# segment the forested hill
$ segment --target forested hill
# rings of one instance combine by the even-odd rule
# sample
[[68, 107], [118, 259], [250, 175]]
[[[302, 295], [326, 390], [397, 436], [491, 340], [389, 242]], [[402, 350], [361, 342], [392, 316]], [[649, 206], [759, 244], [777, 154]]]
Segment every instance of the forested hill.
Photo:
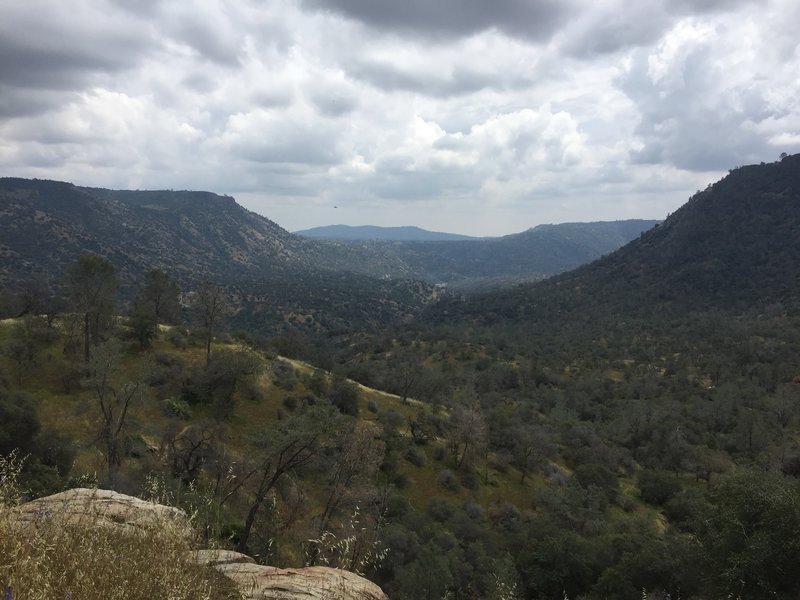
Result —
[[410, 241], [451, 241], [477, 239], [470, 236], [426, 230], [415, 226], [391, 227], [372, 226], [368, 225], [361, 226], [339, 225], [322, 226], [293, 232], [297, 235], [307, 237], [334, 240], [357, 240]]
[[450, 314], [470, 314], [494, 317], [550, 320], [571, 315], [615, 315], [622, 318], [638, 315], [674, 314], [712, 309], [745, 310], [777, 303], [796, 304], [800, 296], [800, 155], [793, 155], [774, 163], [735, 168], [723, 179], [698, 193], [660, 225], [606, 257], [541, 283], [485, 296], [462, 305], [447, 307]]
[[295, 236], [268, 219], [241, 207], [232, 197], [199, 191], [132, 191], [79, 187], [63, 182], [0, 177], [0, 229], [3, 233], [0, 250], [7, 259], [0, 276], [7, 279], [18, 274], [37, 273], [47, 280], [80, 252], [93, 252], [109, 258], [120, 271], [123, 282], [137, 278], [142, 271], [154, 266], [170, 271], [179, 280], [220, 273], [229, 276], [253, 270], [266, 271], [306, 268], [346, 269], [358, 272], [374, 270], [373, 263], [392, 273], [403, 273], [403, 267], [397, 260], [340, 244], [315, 242]]
[[399, 242], [392, 245], [396, 253], [416, 274], [427, 281], [459, 284], [464, 287], [486, 284], [486, 280], [507, 283], [517, 280], [537, 279], [570, 270], [613, 251], [656, 225], [658, 220], [625, 220], [608, 222], [570, 223], [540, 225], [523, 232], [496, 238], [442, 243], [438, 242]]
[[177, 191], [122, 191], [79, 187], [63, 182], [0, 177], [0, 281], [7, 286], [22, 280], [32, 280], [56, 289], [67, 266], [83, 253], [102, 255], [114, 265], [122, 284], [121, 293], [129, 297], [147, 270], [157, 268], [166, 271], [187, 292], [205, 278], [227, 287], [245, 324], [257, 329], [273, 328], [292, 318], [315, 330], [366, 326], [403, 318], [419, 309], [433, 293], [428, 285], [402, 280], [370, 277], [367, 273], [378, 269], [401, 274], [405, 267], [390, 256], [378, 256], [374, 250], [299, 238], [280, 228], [277, 224], [238, 205], [233, 198], [205, 192]]

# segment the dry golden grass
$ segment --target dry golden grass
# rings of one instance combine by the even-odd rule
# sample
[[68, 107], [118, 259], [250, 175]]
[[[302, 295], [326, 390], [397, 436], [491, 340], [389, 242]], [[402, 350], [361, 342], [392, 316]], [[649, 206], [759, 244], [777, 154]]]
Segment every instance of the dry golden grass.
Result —
[[17, 466], [14, 460], [0, 458], [0, 589], [15, 600], [87, 599], [122, 600], [225, 600], [240, 597], [229, 581], [211, 569], [198, 566], [193, 562], [191, 552], [195, 548], [187, 532], [191, 531], [186, 519], [165, 518], [150, 528], [99, 526], [95, 515], [88, 511], [76, 521], [74, 515], [54, 513], [43, 514], [32, 523], [23, 524], [20, 519], [20, 509], [13, 500], [16, 495], [13, 473]]

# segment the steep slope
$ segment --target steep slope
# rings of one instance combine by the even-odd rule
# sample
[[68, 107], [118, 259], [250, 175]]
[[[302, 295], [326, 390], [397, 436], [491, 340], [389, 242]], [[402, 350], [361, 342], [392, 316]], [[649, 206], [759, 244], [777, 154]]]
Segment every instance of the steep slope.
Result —
[[[129, 276], [126, 266], [135, 270], [159, 264], [179, 277], [224, 271], [239, 271], [252, 268], [286, 268], [300, 265], [325, 268], [349, 268], [356, 271], [383, 270], [398, 273], [405, 269], [398, 261], [366, 253], [349, 245], [317, 242], [294, 236], [273, 222], [238, 205], [233, 198], [205, 192], [181, 191], [128, 191], [76, 187], [64, 182], [0, 178], [0, 229], [4, 234], [0, 250], [9, 261], [4, 266], [2, 274], [38, 272], [46, 275], [79, 252], [94, 252], [111, 258], [123, 271], [123, 280]], [[50, 247], [46, 252], [41, 246], [45, 239]]]
[[[122, 191], [78, 187], [61, 182], [0, 178], [0, 252], [4, 259], [0, 268], [0, 281], [5, 283], [34, 278], [56, 288], [64, 269], [82, 252], [102, 255], [114, 264], [121, 278], [123, 296], [130, 297], [143, 274], [152, 267], [166, 270], [187, 292], [204, 276], [227, 286], [242, 310], [244, 322], [260, 327], [272, 326], [292, 315], [301, 315], [309, 327], [320, 328], [320, 320], [315, 315], [324, 313], [331, 326], [350, 326], [362, 319], [368, 324], [394, 318], [404, 318], [418, 310], [428, 299], [432, 291], [423, 285], [393, 279], [369, 277], [365, 272], [402, 275], [406, 267], [396, 259], [348, 245], [307, 240], [294, 236], [271, 221], [239, 206], [234, 199], [206, 192]], [[258, 321], [252, 322], [254, 313], [259, 312]]]
[[629, 220], [625, 221], [541, 225], [521, 233], [498, 238], [444, 243], [405, 242], [394, 244], [394, 250], [413, 272], [428, 281], [467, 284], [474, 283], [475, 279], [513, 280], [537, 279], [571, 269], [613, 251], [658, 223], [652, 220]]
[[302, 262], [299, 245], [292, 236], [267, 219], [258, 218], [240, 207], [230, 198], [202, 192], [121, 192], [77, 187], [67, 183], [6, 178], [0, 180], [1, 228], [3, 232], [3, 251], [9, 260], [4, 261], [3, 276], [7, 278], [31, 273], [52, 280], [78, 253], [91, 252], [105, 256], [117, 266], [124, 282], [133, 282], [148, 268], [159, 266], [181, 279], [227, 269], [236, 272], [256, 265], [261, 260], [272, 260], [273, 264]]
[[62, 182], [0, 177], [0, 254], [6, 259], [0, 267], [0, 280], [35, 278], [53, 284], [73, 258], [84, 251], [109, 257], [120, 272], [124, 288], [133, 285], [148, 268], [160, 267], [185, 284], [205, 275], [228, 280], [268, 280], [271, 286], [278, 279], [284, 287], [295, 287], [306, 271], [324, 279], [334, 272], [346, 271], [351, 278], [377, 277], [385, 287], [390, 281], [415, 279], [435, 283], [451, 283], [467, 287], [537, 279], [574, 267], [611, 251], [653, 225], [655, 221], [543, 225], [519, 234], [493, 239], [465, 239], [447, 242], [330, 240], [310, 239], [288, 233], [273, 222], [238, 205], [233, 198], [205, 192], [181, 191], [127, 191], [79, 187]]
[[305, 237], [333, 240], [358, 240], [363, 241], [372, 240], [395, 241], [451, 241], [477, 239], [470, 236], [448, 233], [431, 231], [412, 226], [398, 227], [362, 226], [340, 225], [324, 226], [293, 232], [297, 235]]
[[619, 318], [703, 310], [727, 310], [742, 311], [777, 303], [796, 306], [800, 297], [800, 155], [793, 155], [776, 163], [747, 166], [732, 170], [728, 176], [698, 193], [660, 225], [608, 256], [537, 285], [523, 286], [511, 292], [489, 295], [461, 307], [472, 315], [483, 313], [510, 318], [549, 320], [570, 315], [615, 315]]

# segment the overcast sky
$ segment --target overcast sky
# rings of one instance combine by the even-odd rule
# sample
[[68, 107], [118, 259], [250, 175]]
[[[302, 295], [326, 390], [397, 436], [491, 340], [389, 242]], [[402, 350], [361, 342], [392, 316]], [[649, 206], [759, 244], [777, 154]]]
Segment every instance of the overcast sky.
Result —
[[780, 152], [800, 152], [800, 2], [796, 0], [235, 0], [1, 0], [0, 5], [0, 175], [60, 179], [88, 186], [141, 189], [202, 189], [235, 196], [240, 203], [292, 230], [331, 223], [422, 226], [429, 229], [484, 235], [512, 233], [541, 223], [663, 217], [734, 166], [777, 159]]

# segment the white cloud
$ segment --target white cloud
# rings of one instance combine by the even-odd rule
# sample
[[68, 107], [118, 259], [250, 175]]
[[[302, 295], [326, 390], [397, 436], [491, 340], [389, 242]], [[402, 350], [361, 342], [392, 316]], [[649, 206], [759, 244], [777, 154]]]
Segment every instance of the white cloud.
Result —
[[87, 185], [146, 188], [206, 189], [235, 195], [248, 206], [293, 229], [333, 222], [409, 224], [481, 234], [509, 233], [543, 222], [662, 216], [731, 167], [800, 150], [800, 53], [796, 39], [800, 6], [791, 0], [771, 0], [758, 6], [745, 2], [598, 2], [404, 3], [344, 0], [323, 4], [311, 1], [233, 2], [218, 0], [177, 3], [110, 1], [9, 0], [0, 6], [0, 169], [8, 175], [56, 178]]

